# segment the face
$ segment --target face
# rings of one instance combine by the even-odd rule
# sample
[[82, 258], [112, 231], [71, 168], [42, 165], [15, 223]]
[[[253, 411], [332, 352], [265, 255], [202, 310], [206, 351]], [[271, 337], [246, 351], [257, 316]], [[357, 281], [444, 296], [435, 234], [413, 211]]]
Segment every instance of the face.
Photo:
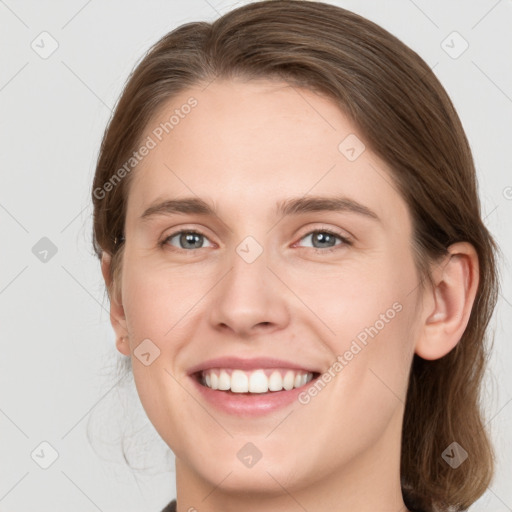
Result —
[[[246, 82], [216, 80], [207, 87], [190, 88], [165, 105], [148, 125], [142, 140], [153, 146], [135, 169], [128, 197], [121, 293], [122, 308], [113, 327], [129, 336], [127, 342], [118, 342], [119, 350], [132, 358], [135, 383], [145, 411], [162, 438], [176, 454], [180, 470], [209, 490], [229, 474], [222, 485], [223, 489], [276, 492], [276, 481], [285, 483], [289, 491], [364, 468], [368, 476], [376, 461], [397, 456], [408, 375], [417, 330], [418, 282], [411, 245], [411, 221], [407, 207], [392, 183], [390, 169], [369, 150], [353, 125], [330, 99], [285, 83], [262, 80]], [[209, 366], [233, 391], [208, 389], [190, 372]], [[285, 390], [243, 394], [245, 378], [255, 386], [285, 386]], [[175, 115], [167, 134], [160, 126]], [[216, 358], [240, 358], [236, 360], [208, 363]]]

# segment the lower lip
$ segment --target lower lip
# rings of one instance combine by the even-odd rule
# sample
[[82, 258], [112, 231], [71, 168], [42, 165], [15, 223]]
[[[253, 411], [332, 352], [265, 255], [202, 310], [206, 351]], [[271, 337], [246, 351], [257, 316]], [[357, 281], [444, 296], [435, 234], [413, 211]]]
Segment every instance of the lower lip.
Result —
[[305, 390], [313, 383], [315, 379], [300, 387], [292, 389], [258, 394], [259, 393], [234, 393], [227, 391], [214, 390], [199, 383], [195, 376], [191, 376], [192, 381], [206, 401], [215, 407], [219, 410], [232, 415], [243, 417], [254, 417], [266, 415], [283, 408], [298, 400], [298, 395]]

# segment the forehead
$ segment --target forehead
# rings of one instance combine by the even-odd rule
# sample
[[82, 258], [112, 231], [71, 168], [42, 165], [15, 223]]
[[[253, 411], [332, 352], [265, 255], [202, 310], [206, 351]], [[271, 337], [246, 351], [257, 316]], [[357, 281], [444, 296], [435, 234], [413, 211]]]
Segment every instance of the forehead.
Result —
[[222, 80], [204, 86], [187, 89], [171, 99], [159, 109], [144, 131], [143, 142], [151, 139], [153, 147], [135, 168], [129, 199], [128, 211], [139, 213], [158, 197], [198, 196], [211, 199], [225, 208], [250, 209], [254, 212], [264, 207], [274, 208], [276, 202], [290, 196], [333, 193], [356, 197], [359, 202], [369, 204], [383, 218], [404, 213], [404, 204], [394, 186], [387, 166], [369, 150], [353, 125], [333, 100], [309, 90], [270, 80], [230, 81]]

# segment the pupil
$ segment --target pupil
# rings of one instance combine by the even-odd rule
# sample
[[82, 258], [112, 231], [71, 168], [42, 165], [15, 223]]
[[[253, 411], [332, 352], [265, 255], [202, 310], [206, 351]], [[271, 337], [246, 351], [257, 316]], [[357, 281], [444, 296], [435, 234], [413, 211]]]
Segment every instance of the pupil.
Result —
[[[333, 236], [327, 233], [319, 232], [318, 231], [315, 237], [313, 237], [313, 241], [318, 241], [321, 245], [322, 243], [326, 244], [327, 242], [327, 244], [331, 241], [335, 241]], [[327, 246], [332, 246], [332, 244]]]
[[202, 235], [195, 233], [189, 233], [187, 234], [182, 234], [180, 238], [180, 243], [187, 248], [191, 247], [186, 245], [188, 244], [192, 244], [192, 248], [199, 248], [201, 247]]

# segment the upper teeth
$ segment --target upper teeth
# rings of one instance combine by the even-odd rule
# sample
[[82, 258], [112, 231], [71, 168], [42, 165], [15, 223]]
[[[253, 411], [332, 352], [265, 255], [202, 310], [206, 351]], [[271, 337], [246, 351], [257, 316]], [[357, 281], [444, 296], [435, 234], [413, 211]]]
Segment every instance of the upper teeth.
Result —
[[258, 369], [253, 371], [245, 371], [237, 369], [209, 369], [202, 372], [202, 383], [208, 387], [215, 390], [230, 390], [235, 393], [264, 393], [270, 391], [281, 391], [282, 389], [289, 390], [293, 388], [301, 387], [313, 379], [313, 374], [305, 371], [297, 370]]

